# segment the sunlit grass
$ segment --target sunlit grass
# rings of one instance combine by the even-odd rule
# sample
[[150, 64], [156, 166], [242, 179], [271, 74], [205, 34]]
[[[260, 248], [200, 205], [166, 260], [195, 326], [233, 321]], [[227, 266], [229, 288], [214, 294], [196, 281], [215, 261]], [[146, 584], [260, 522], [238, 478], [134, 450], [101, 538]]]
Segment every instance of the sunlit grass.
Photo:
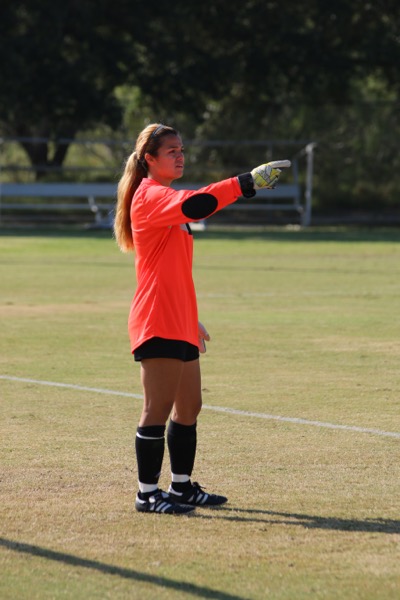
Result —
[[[229, 495], [229, 504], [219, 510], [197, 510], [197, 516], [177, 518], [137, 514], [132, 506], [137, 483], [133, 444], [141, 399], [0, 379], [1, 450], [0, 501], [0, 598], [142, 598], [294, 599], [319, 598], [396, 599], [400, 588], [399, 547], [399, 438], [272, 419], [278, 416], [399, 433], [399, 344], [400, 243], [396, 231], [262, 232], [214, 231], [196, 234], [194, 276], [198, 294], [200, 316], [213, 338], [202, 361], [204, 409], [199, 420], [199, 446], [194, 477], [208, 488]], [[139, 372], [130, 355], [125, 323], [135, 285], [132, 257], [120, 254], [109, 234], [91, 232], [84, 235], [0, 236], [0, 375], [141, 394]], [[161, 484], [168, 486], [167, 454]], [[238, 413], [214, 411], [213, 407], [236, 409]], [[247, 416], [245, 412], [267, 414], [270, 418]]]

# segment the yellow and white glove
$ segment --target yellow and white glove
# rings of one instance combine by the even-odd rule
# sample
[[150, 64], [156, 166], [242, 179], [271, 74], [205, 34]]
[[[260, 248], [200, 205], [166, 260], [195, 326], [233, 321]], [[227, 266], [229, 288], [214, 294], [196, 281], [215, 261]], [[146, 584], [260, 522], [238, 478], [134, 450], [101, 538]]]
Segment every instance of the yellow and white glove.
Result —
[[255, 168], [251, 171], [251, 175], [253, 179], [254, 185], [254, 189], [259, 189], [264, 188], [273, 189], [278, 181], [281, 172], [280, 168], [287, 168], [291, 166], [291, 162], [288, 160], [278, 160], [263, 164]]
[[201, 322], [198, 322], [198, 345], [200, 353], [205, 353], [206, 351], [206, 346], [205, 341], [210, 341], [210, 336], [204, 326]]

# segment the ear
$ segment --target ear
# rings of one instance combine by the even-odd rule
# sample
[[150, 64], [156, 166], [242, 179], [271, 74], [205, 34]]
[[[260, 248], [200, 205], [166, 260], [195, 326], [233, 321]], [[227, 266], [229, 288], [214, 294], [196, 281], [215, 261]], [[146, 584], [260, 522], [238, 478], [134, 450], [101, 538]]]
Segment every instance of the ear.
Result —
[[144, 156], [145, 159], [148, 166], [149, 166], [155, 162], [155, 157], [150, 154], [146, 152]]

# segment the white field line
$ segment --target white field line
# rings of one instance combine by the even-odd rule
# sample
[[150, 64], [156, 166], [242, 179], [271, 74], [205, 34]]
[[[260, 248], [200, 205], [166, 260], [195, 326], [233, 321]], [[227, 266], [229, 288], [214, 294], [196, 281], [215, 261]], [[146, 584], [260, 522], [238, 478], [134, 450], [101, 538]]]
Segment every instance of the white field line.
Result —
[[[292, 417], [287, 417], [262, 413], [247, 411], [225, 407], [206, 405], [203, 404], [203, 409], [229, 414], [291, 423], [310, 426], [355, 432], [372, 434], [386, 437], [390, 437], [400, 439], [400, 433], [396, 432], [390, 432], [376, 429], [353, 426], [343, 425]], [[0, 379], [5, 380], [54, 387], [71, 389], [79, 391], [84, 391], [102, 394], [139, 399], [143, 399], [142, 394], [137, 394], [106, 389], [89, 387], [73, 384], [62, 383], [10, 376], [4, 375], [0, 375]]]

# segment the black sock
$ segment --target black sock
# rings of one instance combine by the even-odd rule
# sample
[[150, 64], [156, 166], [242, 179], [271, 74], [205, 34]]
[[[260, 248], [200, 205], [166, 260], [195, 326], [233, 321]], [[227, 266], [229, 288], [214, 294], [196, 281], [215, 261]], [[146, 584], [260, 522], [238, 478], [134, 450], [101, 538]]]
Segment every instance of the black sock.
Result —
[[172, 482], [172, 487], [177, 491], [181, 492], [190, 487], [190, 479], [195, 461], [197, 438], [196, 423], [189, 426], [180, 424], [170, 420], [168, 428], [167, 440], [170, 458], [172, 477], [175, 475], [187, 476], [187, 482]]
[[135, 440], [135, 444], [138, 470], [138, 478], [140, 483], [154, 485], [158, 485], [164, 453], [165, 439], [164, 441], [165, 426], [147, 426], [145, 427], [138, 427]]

